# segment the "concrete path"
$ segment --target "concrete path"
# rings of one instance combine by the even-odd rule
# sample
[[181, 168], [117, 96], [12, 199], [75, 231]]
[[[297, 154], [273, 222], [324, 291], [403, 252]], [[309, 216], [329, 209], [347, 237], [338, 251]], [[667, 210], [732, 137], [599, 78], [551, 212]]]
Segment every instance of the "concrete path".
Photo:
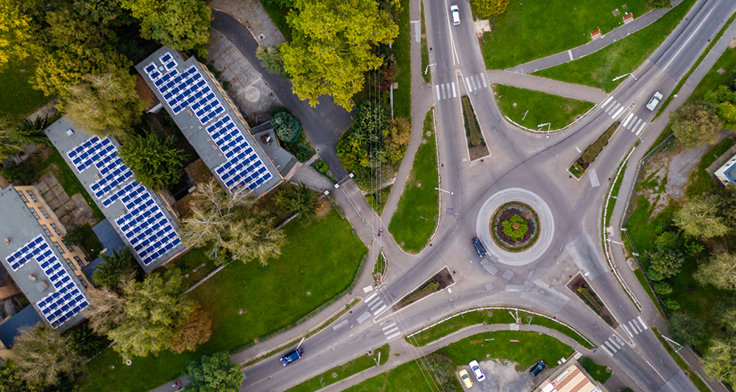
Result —
[[[575, 60], [593, 53], [635, 32], [648, 26], [657, 20], [673, 8], [666, 9], [656, 9], [638, 17], [635, 14], [635, 20], [614, 30], [607, 33], [601, 38], [569, 50], [538, 59], [509, 68], [508, 71], [520, 73], [531, 73]], [[682, 0], [672, 0], [673, 7], [680, 3]]]
[[485, 72], [490, 84], [501, 84], [565, 97], [592, 102], [597, 104], [605, 99], [609, 95], [604, 91], [597, 88], [571, 83], [564, 82], [528, 74], [522, 74], [514, 72], [502, 70], [490, 70]]
[[209, 5], [212, 9], [224, 12], [232, 16], [248, 29], [260, 45], [269, 46], [280, 44], [286, 41], [282, 33], [268, 15], [259, 0], [212, 0]]

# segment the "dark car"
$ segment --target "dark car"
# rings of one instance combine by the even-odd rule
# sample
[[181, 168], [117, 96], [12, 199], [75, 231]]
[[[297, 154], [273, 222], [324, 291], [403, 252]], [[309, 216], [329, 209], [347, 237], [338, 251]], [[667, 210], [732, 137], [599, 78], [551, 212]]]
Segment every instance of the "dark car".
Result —
[[295, 361], [303, 356], [303, 350], [301, 347], [297, 347], [296, 349], [288, 353], [284, 356], [281, 359], [281, 363], [284, 367]]
[[481, 242], [477, 236], [472, 239], [472, 242], [477, 252], [480, 257], [484, 257], [486, 254], [486, 250]]
[[542, 372], [546, 367], [546, 363], [542, 360], [539, 360], [530, 370], [530, 374], [531, 372], [532, 376], [536, 376]]

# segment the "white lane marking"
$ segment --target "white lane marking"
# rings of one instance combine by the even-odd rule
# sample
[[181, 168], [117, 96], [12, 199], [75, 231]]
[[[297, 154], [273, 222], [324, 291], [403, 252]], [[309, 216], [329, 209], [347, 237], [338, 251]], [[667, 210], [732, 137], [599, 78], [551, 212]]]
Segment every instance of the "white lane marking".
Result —
[[451, 83], [452, 89], [452, 97], [455, 98], [456, 98], [456, 93], [455, 82], [453, 82]]
[[637, 130], [635, 134], [638, 136], [642, 133], [642, 131], [646, 125], [646, 122], [643, 122]]
[[633, 336], [631, 332], [626, 325], [627, 324], [622, 324], [625, 330], [630, 337], [634, 337]]
[[572, 54], [571, 51], [572, 50], [568, 50], [567, 52], [569, 56], [570, 60], [573, 60], [574, 59]]
[[446, 14], [445, 21], [446, 19], [446, 24], [450, 38], [451, 48], [453, 55], [453, 66], [459, 64], [459, 58], [456, 47], [454, 41], [454, 37], [452, 31], [452, 27], [450, 21], [451, 20], [449, 12], [449, 4], [445, 0], [445, 10]]
[[367, 311], [360, 316], [359, 316], [357, 320], [358, 324], [362, 324], [362, 322], [363, 322], [369, 318], [370, 318], [370, 313]]
[[595, 188], [601, 185], [600, 184], [597, 174], [597, 173], [595, 169], [591, 169], [593, 170], [590, 170], [590, 179], [591, 187], [594, 188]]
[[607, 346], [605, 344], [601, 346], [606, 352], [609, 356], [613, 357], [613, 353], [609, 350]]
[[622, 107], [618, 109], [614, 115], [612, 117], [614, 120], [623, 112], [625, 108], [622, 105]]
[[628, 124], [632, 118], [633, 117], [633, 113], [629, 113], [627, 117], [625, 119], [623, 124], [628, 130]]
[[368, 303], [372, 301], [373, 299], [377, 297], [378, 293], [376, 292], [375, 292], [369, 296], [365, 299], [365, 302]]
[[470, 82], [469, 77], [465, 77], [465, 81], [468, 92], [468, 93], [472, 92], [472, 90]]
[[436, 85], [437, 99], [439, 100], [441, 99], [440, 92], [440, 85]]
[[582, 152], [578, 146], [575, 146], [576, 151], [579, 153], [581, 153]]
[[645, 330], [649, 329], [648, 328], [647, 326], [641, 317], [642, 316], [637, 316], [638, 321], [640, 322], [644, 329]]
[[333, 330], [336, 330], [348, 324], [348, 320], [346, 319], [345, 319], [333, 326]]
[[486, 88], [488, 87], [485, 75], [485, 73], [481, 73], [480, 75], [482, 80], [483, 87]]
[[603, 109], [613, 100], [613, 96], [608, 96], [608, 98], [601, 104], [601, 108]]
[[680, 47], [670, 60], [663, 68], [663, 70], [666, 70], [670, 64], [674, 61], [679, 54], [702, 26], [708, 19], [709, 15], [712, 13], [715, 8], [712, 8], [708, 13], [702, 20], [700, 24], [697, 26], [695, 30]]

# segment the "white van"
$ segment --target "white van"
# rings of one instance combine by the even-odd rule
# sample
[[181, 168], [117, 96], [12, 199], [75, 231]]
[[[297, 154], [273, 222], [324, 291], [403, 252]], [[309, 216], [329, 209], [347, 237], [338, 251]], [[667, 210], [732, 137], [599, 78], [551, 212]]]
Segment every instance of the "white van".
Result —
[[453, 25], [458, 25], [461, 23], [459, 11], [459, 7], [455, 4], [454, 4], [450, 6], [450, 12]]

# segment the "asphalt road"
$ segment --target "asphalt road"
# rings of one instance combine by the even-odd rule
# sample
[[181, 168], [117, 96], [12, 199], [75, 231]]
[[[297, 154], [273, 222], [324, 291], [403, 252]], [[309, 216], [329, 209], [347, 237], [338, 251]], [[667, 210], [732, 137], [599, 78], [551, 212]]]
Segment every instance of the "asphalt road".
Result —
[[[574, 326], [601, 348], [588, 356], [611, 356], [615, 371], [635, 389], [645, 391], [693, 391], [697, 390], [664, 350], [637, 309], [611, 273], [601, 249], [600, 232], [601, 209], [609, 181], [620, 162], [637, 140], [644, 139], [643, 149], [663, 127], [662, 122], [649, 123], [654, 114], [643, 107], [654, 90], [669, 93], [736, 8], [736, 4], [726, 0], [700, 0], [660, 48], [589, 115], [566, 132], [549, 136], [524, 133], [507, 124], [500, 114], [487, 81], [480, 49], [470, 22], [453, 27], [449, 22], [447, 1], [425, 1], [428, 38], [433, 81], [442, 188], [455, 193], [443, 194], [441, 225], [430, 246], [414, 257], [392, 249], [389, 261], [394, 266], [383, 287], [367, 297], [348, 314], [304, 342], [305, 357], [287, 367], [281, 367], [276, 355], [245, 369], [244, 391], [281, 391], [452, 313], [475, 306], [504, 305], [523, 307], [549, 314]], [[509, 267], [490, 258], [481, 263], [469, 241], [475, 234], [476, 218], [484, 202], [499, 190], [518, 187], [539, 195], [549, 206], [554, 219], [554, 234], [548, 249], [527, 265]], [[471, 162], [468, 156], [460, 104], [460, 95], [469, 95], [491, 153], [489, 157]], [[568, 279], [580, 270], [621, 326], [614, 330], [566, 288]], [[623, 123], [600, 156], [579, 181], [569, 176], [565, 170], [583, 150], [617, 119]], [[390, 306], [447, 265], [456, 283], [450, 288], [394, 313]], [[459, 2], [464, 21], [471, 19], [469, 3]], [[412, 354], [415, 359], [426, 353], [417, 348]], [[379, 241], [390, 242], [390, 236]]]

